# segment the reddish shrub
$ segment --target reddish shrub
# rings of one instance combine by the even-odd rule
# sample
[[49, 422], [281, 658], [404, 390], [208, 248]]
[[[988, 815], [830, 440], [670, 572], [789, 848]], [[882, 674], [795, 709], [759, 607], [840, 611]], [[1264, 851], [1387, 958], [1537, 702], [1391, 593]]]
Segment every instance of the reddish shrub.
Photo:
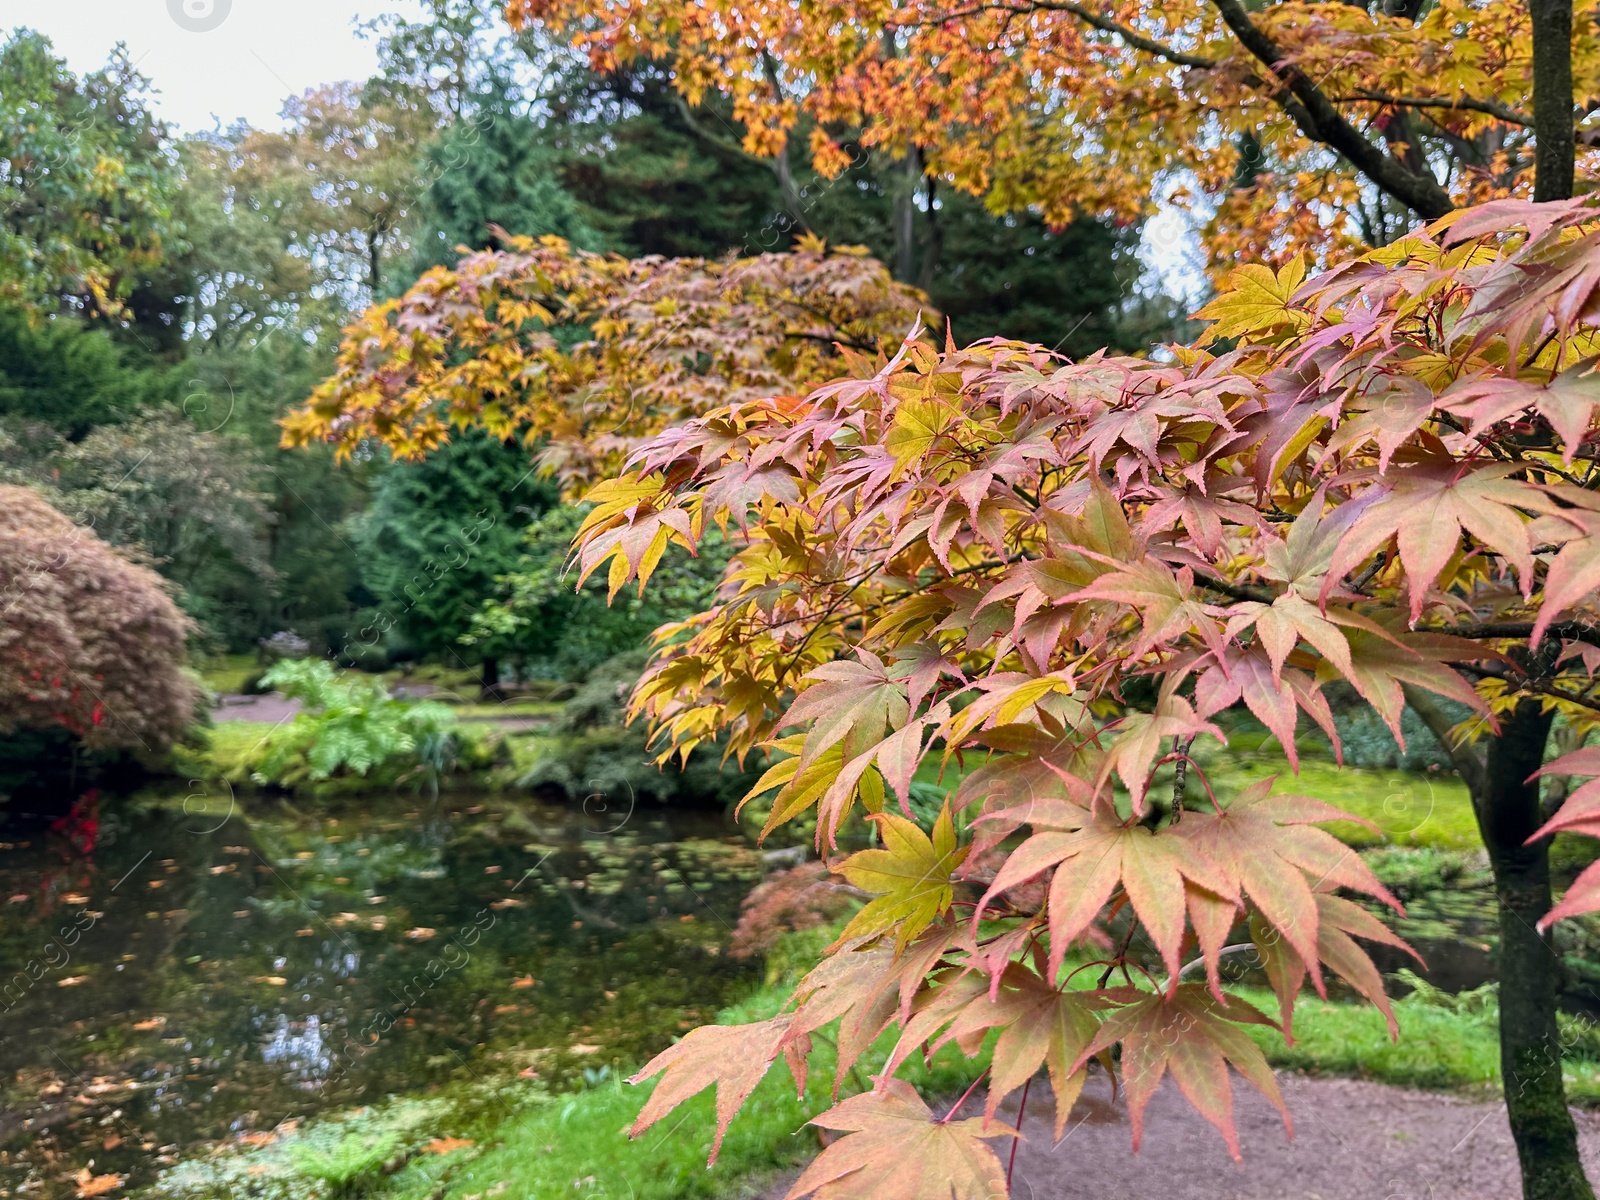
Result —
[[93, 748], [164, 750], [194, 718], [200, 689], [181, 669], [190, 623], [169, 597], [159, 575], [120, 556], [91, 531], [70, 521], [27, 488], [0, 485], [0, 734], [22, 727], [65, 726]]

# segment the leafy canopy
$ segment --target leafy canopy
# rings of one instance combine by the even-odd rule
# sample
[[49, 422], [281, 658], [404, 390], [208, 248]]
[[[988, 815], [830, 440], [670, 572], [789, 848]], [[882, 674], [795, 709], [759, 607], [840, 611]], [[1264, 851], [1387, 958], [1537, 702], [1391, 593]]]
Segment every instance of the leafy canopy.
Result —
[[[1083, 211], [1128, 220], [1150, 213], [1164, 193], [1180, 204], [1208, 199], [1219, 206], [1207, 235], [1215, 264], [1289, 255], [1299, 246], [1342, 247], [1385, 241], [1418, 215], [1531, 191], [1534, 146], [1525, 101], [1532, 66], [1529, 6], [1505, 0], [1333, 4], [1298, 1], [1261, 5], [1235, 0], [1128, 0], [1112, 5], [1036, 0], [840, 0], [822, 5], [778, 0], [509, 0], [506, 13], [514, 27], [540, 27], [586, 51], [597, 70], [631, 69], [640, 59], [672, 63], [677, 89], [694, 105], [716, 90], [729, 94], [749, 152], [776, 159], [802, 134], [818, 170], [832, 178], [846, 167], [848, 138], [898, 160], [917, 154], [927, 173], [985, 199], [993, 211], [1040, 210], [1052, 224], [1067, 224]], [[1592, 96], [1600, 85], [1600, 43], [1592, 21], [1581, 20], [1570, 48], [1576, 95]], [[1596, 170], [1593, 149], [1581, 151], [1580, 178]]]
[[500, 439], [519, 436], [541, 444], [539, 461], [571, 487], [602, 477], [645, 437], [723, 404], [801, 387], [829, 373], [836, 341], [875, 349], [879, 337], [899, 338], [917, 319], [917, 295], [863, 255], [812, 244], [796, 253], [724, 260], [623, 258], [574, 250], [560, 238], [508, 238], [508, 250], [470, 253], [453, 270], [431, 269], [400, 298], [370, 308], [346, 330], [333, 376], [283, 422], [286, 444], [329, 441], [346, 457], [367, 437], [378, 438], [400, 458], [419, 458], [448, 441], [451, 427], [478, 424]]
[[[995, 340], [960, 349], [909, 340], [893, 357], [850, 356], [850, 374], [804, 398], [738, 402], [654, 439], [592, 497], [601, 503], [579, 539], [583, 572], [605, 571], [614, 589], [651, 577], [662, 542], [689, 546], [713, 524], [749, 529], [727, 572], [720, 604], [667, 636], [633, 703], [658, 726], [664, 756], [725, 736], [739, 754], [767, 744], [786, 754], [765, 777], [775, 826], [815, 810], [825, 852], [858, 805], [885, 829], [883, 846], [834, 859], [835, 870], [877, 898], [761, 1037], [766, 1061], [803, 1056], [812, 1030], [841, 1017], [841, 1047], [900, 1028], [894, 1062], [941, 1038], [975, 1051], [982, 1031], [999, 1028], [988, 1111], [1046, 1063], [1065, 1097], [1086, 1061], [1117, 1046], [1135, 1126], [1166, 1072], [1236, 1150], [1229, 1067], [1282, 1107], [1270, 1071], [1240, 1022], [1291, 1027], [1295, 994], [1336, 974], [1387, 1012], [1380, 975], [1358, 940], [1401, 944], [1356, 896], [1400, 908], [1362, 861], [1318, 826], [1342, 814], [1317, 800], [1273, 793], [1273, 780], [1198, 804], [1158, 790], [1198, 737], [1223, 737], [1211, 718], [1242, 702], [1290, 752], [1302, 717], [1338, 738], [1322, 688], [1342, 679], [1372, 704], [1399, 740], [1406, 693], [1468, 704], [1477, 731], [1529, 693], [1592, 729], [1600, 553], [1594, 541], [1600, 210], [1583, 201], [1535, 207], [1511, 201], [1470, 211], [1309, 279], [1301, 265], [1245, 268], [1207, 309], [1210, 348], [1173, 349], [1167, 362], [1097, 356], [1074, 364], [1027, 345]], [[907, 1111], [890, 1073], [821, 1120], [851, 1131], [829, 1154], [852, 1165], [835, 1194], [872, 1194], [873, 1171], [910, 1158], [952, 1118]], [[970, 842], [910, 832], [897, 812], [921, 763], [958, 758], [970, 766], [950, 805], [974, 815]], [[1279, 996], [1275, 1018], [1226, 995], [1218, 969], [1226, 946], [1253, 943]], [[698, 1060], [692, 1081], [669, 1050], [639, 1077], [665, 1071], [672, 1100], [734, 1070], [746, 1089], [752, 1055]], [[1600, 835], [1590, 783], [1551, 826]], [[1600, 908], [1600, 878], [1590, 872], [1551, 917]], [[1547, 769], [1600, 776], [1592, 750]], [[1127, 951], [1135, 930], [1155, 950], [1149, 961]], [[956, 1195], [987, 1195], [978, 1169]]]

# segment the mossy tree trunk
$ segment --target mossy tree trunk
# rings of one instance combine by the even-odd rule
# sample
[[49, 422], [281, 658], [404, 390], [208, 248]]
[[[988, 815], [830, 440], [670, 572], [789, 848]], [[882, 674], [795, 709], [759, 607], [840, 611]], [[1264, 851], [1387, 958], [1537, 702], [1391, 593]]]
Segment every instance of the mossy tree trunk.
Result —
[[1549, 936], [1536, 927], [1552, 905], [1548, 839], [1528, 840], [1544, 821], [1538, 781], [1529, 778], [1543, 763], [1553, 717], [1537, 699], [1525, 699], [1501, 718], [1500, 731], [1488, 738], [1486, 755], [1459, 744], [1450, 733], [1452, 722], [1430, 695], [1407, 687], [1407, 698], [1448, 753], [1469, 789], [1478, 824], [1493, 870], [1499, 919], [1499, 1029], [1504, 1093], [1522, 1175], [1524, 1200], [1595, 1200], [1578, 1152], [1576, 1130], [1565, 1096], [1556, 1012], [1562, 968]]

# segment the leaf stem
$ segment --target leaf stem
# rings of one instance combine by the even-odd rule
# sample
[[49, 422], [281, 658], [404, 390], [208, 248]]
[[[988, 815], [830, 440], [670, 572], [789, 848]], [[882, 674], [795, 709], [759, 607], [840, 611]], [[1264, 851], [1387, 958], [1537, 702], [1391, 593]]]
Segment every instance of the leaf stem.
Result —
[[939, 1124], [948, 1123], [966, 1102], [991, 1069], [985, 1067], [942, 1119]]
[[1017, 1137], [1013, 1139], [1007, 1167], [1007, 1189], [1009, 1194], [1011, 1187], [1016, 1155], [1018, 1144], [1021, 1139], [1021, 1132], [1029, 1090], [1031, 1086], [1031, 1078], [1025, 1083], [1019, 1106], [1016, 1123]]

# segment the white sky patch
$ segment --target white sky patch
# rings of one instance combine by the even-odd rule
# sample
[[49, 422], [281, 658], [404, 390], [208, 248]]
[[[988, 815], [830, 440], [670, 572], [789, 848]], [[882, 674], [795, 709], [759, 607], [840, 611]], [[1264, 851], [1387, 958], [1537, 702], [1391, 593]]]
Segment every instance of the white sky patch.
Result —
[[[1158, 188], [1158, 210], [1143, 226], [1139, 256], [1145, 266], [1146, 286], [1151, 292], [1162, 291], [1194, 309], [1204, 303], [1211, 291], [1205, 270], [1206, 258], [1199, 231], [1206, 217], [1172, 203], [1173, 194], [1192, 182], [1175, 178]], [[1191, 198], [1198, 193], [1191, 187], [1189, 194]]]
[[[376, 68], [376, 45], [357, 35], [356, 24], [391, 11], [416, 20], [421, 8], [411, 0], [0, 0], [0, 29], [7, 35], [17, 26], [28, 26], [46, 35], [77, 74], [102, 67], [117, 41], [125, 42], [138, 70], [153, 82], [158, 114], [180, 132], [193, 133], [244, 118], [260, 128], [281, 128], [279, 113], [284, 100], [319, 84], [368, 78]], [[216, 26], [201, 32], [183, 27], [168, 8], [183, 9], [190, 24]]]

